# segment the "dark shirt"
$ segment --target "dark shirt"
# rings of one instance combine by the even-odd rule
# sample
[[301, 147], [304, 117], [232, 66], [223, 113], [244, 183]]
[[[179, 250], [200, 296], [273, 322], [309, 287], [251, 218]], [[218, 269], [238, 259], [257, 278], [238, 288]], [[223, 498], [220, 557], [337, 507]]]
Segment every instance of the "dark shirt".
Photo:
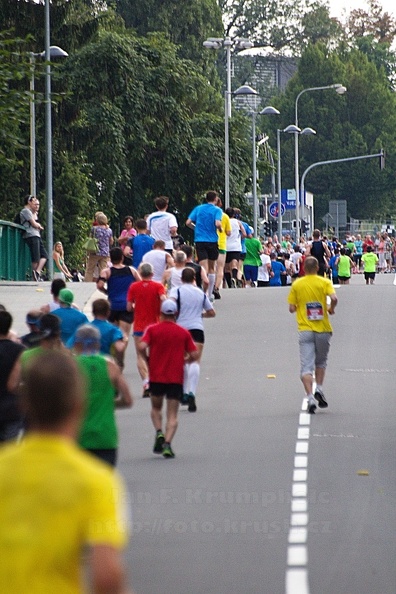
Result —
[[0, 423], [12, 421], [16, 421], [23, 418], [19, 409], [17, 396], [7, 390], [7, 382], [14, 365], [24, 348], [21, 344], [20, 344], [7, 339], [3, 340], [0, 340]]

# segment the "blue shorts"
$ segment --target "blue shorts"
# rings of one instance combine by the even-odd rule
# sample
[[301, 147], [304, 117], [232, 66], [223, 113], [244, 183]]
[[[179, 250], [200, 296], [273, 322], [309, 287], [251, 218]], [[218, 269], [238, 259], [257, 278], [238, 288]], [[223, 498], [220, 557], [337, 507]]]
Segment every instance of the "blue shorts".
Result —
[[248, 281], [252, 281], [256, 282], [258, 277], [258, 266], [248, 265], [245, 264], [243, 268], [244, 272], [245, 280]]

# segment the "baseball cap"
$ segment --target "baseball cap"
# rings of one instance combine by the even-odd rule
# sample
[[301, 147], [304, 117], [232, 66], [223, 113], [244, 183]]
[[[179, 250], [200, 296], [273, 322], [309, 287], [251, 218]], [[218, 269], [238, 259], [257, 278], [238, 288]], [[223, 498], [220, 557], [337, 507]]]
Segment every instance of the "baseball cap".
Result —
[[43, 314], [40, 310], [32, 310], [27, 313], [26, 318], [26, 323], [30, 325], [36, 325], [38, 326], [40, 322], [40, 318], [41, 318]]
[[65, 304], [70, 305], [72, 304], [74, 300], [74, 296], [71, 290], [64, 288], [59, 293], [59, 301]]
[[60, 326], [61, 328], [60, 319], [56, 315], [52, 314], [44, 314], [40, 319], [39, 325], [40, 331], [40, 335], [39, 333], [40, 338], [56, 337], [60, 335]]
[[161, 307], [161, 313], [165, 314], [166, 315], [175, 315], [177, 312], [177, 306], [176, 302], [170, 299], [167, 299], [162, 302]]

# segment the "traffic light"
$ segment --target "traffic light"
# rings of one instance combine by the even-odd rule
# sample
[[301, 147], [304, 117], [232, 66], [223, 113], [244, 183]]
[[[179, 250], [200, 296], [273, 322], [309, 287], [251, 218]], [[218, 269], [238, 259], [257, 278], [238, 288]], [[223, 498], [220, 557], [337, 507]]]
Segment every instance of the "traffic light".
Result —
[[264, 221], [263, 226], [264, 231], [264, 235], [268, 237], [271, 233], [270, 228], [270, 223], [268, 221]]
[[274, 234], [276, 232], [278, 228], [278, 224], [275, 220], [271, 222], [271, 229]]

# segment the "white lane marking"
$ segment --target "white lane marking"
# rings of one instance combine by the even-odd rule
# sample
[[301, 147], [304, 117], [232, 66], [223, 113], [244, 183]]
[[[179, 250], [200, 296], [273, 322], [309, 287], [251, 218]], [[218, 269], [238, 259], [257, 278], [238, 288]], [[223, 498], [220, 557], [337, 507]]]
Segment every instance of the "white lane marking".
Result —
[[306, 468], [308, 464], [308, 457], [304, 455], [296, 455], [294, 459], [294, 467], [297, 468]]
[[286, 592], [293, 594], [309, 594], [308, 573], [306, 569], [289, 569], [286, 573]]
[[301, 454], [306, 454], [308, 453], [309, 445], [308, 441], [297, 441], [296, 446], [295, 452]]
[[298, 441], [299, 440], [309, 439], [310, 433], [310, 429], [307, 427], [299, 427], [297, 437]]
[[293, 498], [298, 497], [306, 497], [308, 492], [306, 483], [296, 483], [292, 485], [292, 496]]
[[299, 469], [295, 469], [293, 472], [293, 482], [306, 482], [307, 480], [307, 470]]
[[288, 547], [288, 566], [305, 566], [307, 563], [307, 550], [306, 546], [300, 545], [297, 545]]
[[294, 512], [307, 512], [308, 508], [308, 504], [306, 499], [304, 498], [297, 498], [292, 500], [291, 505], [291, 511]]
[[303, 398], [299, 421], [295, 450], [291, 506], [290, 525], [288, 537], [287, 562], [285, 581], [286, 594], [310, 594], [308, 576], [308, 550], [307, 546], [309, 518], [308, 509], [308, 487], [307, 483], [308, 473], [308, 458], [311, 416], [307, 411], [307, 398]]
[[304, 544], [307, 542], [308, 532], [307, 528], [305, 527], [292, 527], [289, 532], [288, 542], [291, 544]]
[[302, 412], [299, 417], [299, 424], [303, 426], [310, 425], [311, 418], [311, 414]]

